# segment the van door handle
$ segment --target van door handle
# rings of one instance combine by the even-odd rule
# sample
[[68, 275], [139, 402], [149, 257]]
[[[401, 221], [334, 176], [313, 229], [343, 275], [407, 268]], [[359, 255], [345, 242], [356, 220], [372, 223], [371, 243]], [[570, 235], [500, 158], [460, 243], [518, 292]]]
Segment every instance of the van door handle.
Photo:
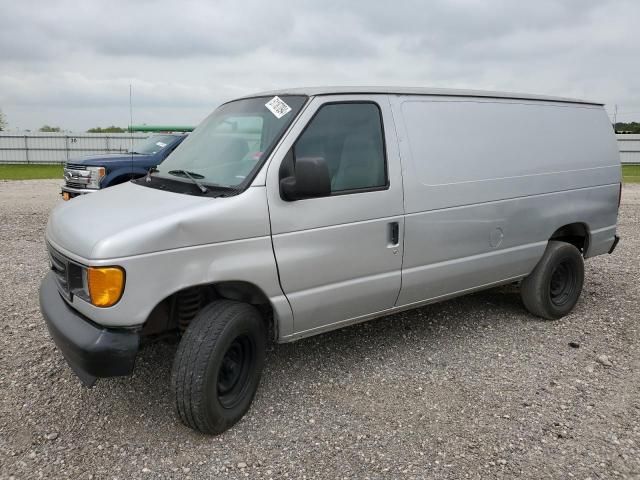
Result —
[[398, 245], [399, 243], [399, 223], [397, 222], [391, 222], [388, 224], [389, 230], [389, 246], [394, 247]]

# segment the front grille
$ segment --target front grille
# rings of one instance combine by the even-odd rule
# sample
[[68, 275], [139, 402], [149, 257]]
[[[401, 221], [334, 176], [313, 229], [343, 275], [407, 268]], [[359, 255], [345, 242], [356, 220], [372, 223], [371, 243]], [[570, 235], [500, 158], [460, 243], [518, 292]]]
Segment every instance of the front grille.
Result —
[[89, 188], [88, 186], [91, 181], [90, 171], [88, 171], [86, 166], [81, 165], [71, 164], [67, 164], [64, 169], [64, 177], [66, 186], [71, 187], [69, 188], [84, 189]]
[[87, 168], [86, 166], [81, 164], [77, 164], [67, 163], [65, 166], [66, 169], [79, 170], [86, 170]]
[[51, 263], [51, 269], [55, 275], [56, 280], [59, 292], [69, 299], [71, 298], [70, 289], [69, 266], [69, 260], [48, 244], [49, 255]]
[[74, 294], [86, 300], [88, 298], [83, 285], [83, 269], [84, 267], [72, 261], [52, 247], [50, 244], [47, 244], [52, 272], [54, 273], [59, 292], [70, 301]]

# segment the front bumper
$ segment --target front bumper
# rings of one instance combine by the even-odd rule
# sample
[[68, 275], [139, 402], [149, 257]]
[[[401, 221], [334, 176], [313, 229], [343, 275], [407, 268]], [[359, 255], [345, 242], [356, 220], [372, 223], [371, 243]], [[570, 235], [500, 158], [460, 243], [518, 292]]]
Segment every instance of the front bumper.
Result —
[[70, 187], [69, 187], [65, 185], [61, 187], [61, 193], [63, 196], [65, 192], [66, 193], [68, 194], [70, 198], [72, 198], [76, 196], [85, 194], [92, 193], [99, 191], [98, 189], [90, 189]]
[[56, 345], [63, 355], [69, 365], [84, 384], [91, 388], [98, 377], [126, 376], [133, 372], [135, 360], [140, 344], [139, 332], [122, 329], [108, 329], [95, 324], [69, 306], [59, 294], [54, 274], [50, 271], [42, 281], [40, 289], [40, 308], [50, 334]]

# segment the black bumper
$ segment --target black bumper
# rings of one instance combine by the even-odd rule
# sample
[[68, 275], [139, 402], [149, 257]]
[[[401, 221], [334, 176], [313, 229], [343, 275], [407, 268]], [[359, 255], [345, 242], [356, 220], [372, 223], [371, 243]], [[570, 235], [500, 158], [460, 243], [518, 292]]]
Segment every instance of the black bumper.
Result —
[[70, 366], [84, 384], [90, 387], [95, 383], [97, 377], [125, 376], [132, 373], [140, 342], [139, 333], [122, 329], [108, 329], [97, 325], [91, 322], [68, 305], [59, 294], [53, 273], [49, 272], [43, 280], [40, 289], [40, 308], [52, 338]]

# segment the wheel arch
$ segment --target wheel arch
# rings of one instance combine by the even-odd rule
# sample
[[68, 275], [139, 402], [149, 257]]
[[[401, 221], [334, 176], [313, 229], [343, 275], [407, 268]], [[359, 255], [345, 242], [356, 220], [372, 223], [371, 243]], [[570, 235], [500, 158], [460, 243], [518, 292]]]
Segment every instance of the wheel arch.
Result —
[[590, 231], [588, 225], [582, 222], [573, 222], [575, 223], [566, 224], [555, 230], [549, 238], [549, 241], [553, 240], [562, 241], [572, 244], [579, 250], [583, 256], [586, 256], [590, 243]]
[[[280, 334], [279, 321], [279, 309], [259, 286], [251, 282], [243, 280], [223, 280], [208, 283], [204, 283], [176, 290], [158, 302], [151, 311], [143, 325], [142, 333], [146, 336], [153, 336], [169, 330], [181, 329], [187, 325], [180, 325], [181, 321], [188, 323], [205, 305], [216, 299], [227, 299], [250, 304], [257, 308], [263, 317], [270, 339], [277, 342]], [[191, 318], [180, 318], [180, 303], [187, 296], [193, 307], [194, 298], [200, 301], [198, 308], [191, 311]]]

